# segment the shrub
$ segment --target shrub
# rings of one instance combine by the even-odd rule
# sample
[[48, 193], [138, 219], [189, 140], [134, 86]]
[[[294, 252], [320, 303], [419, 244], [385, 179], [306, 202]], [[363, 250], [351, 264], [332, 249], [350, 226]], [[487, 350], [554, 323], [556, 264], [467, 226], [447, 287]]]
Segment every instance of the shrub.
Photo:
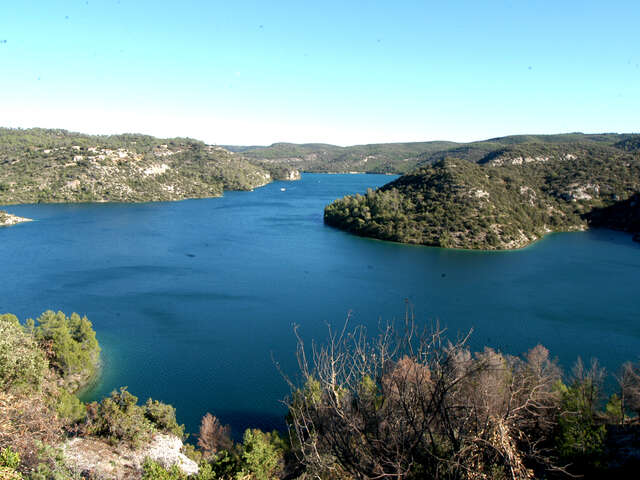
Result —
[[39, 388], [47, 370], [47, 363], [44, 355], [32, 337], [23, 329], [14, 315], [4, 313], [0, 318], [0, 390], [8, 390], [14, 388]]
[[176, 409], [172, 406], [158, 401], [152, 400], [150, 397], [145, 404], [145, 417], [159, 430], [168, 432], [181, 438], [182, 439], [184, 435], [184, 425], [178, 425], [176, 418]]
[[148, 458], [147, 458], [143, 465], [143, 471], [142, 480], [186, 480], [187, 476], [175, 465], [168, 469], [166, 469], [158, 463]]
[[[452, 343], [443, 338], [440, 331], [418, 333], [409, 321], [405, 331], [395, 331], [391, 325], [372, 340], [368, 340], [362, 328], [337, 334], [330, 331], [328, 345], [314, 345], [312, 354], [307, 356], [300, 340], [298, 351], [304, 385], [300, 388], [293, 385], [289, 414], [289, 424], [297, 454], [311, 476], [322, 478], [341, 472], [355, 478], [489, 478], [504, 474], [511, 479], [533, 478], [533, 469], [541, 469], [552, 460], [542, 446], [552, 438], [559, 398], [552, 385], [560, 378], [560, 370], [542, 346], [535, 347], [522, 357], [511, 357], [487, 348], [483, 352], [473, 353], [465, 346], [465, 339]], [[265, 451], [263, 457], [271, 458], [273, 452]]]
[[59, 448], [54, 447], [48, 444], [39, 443], [37, 453], [39, 462], [29, 476], [30, 480], [82, 480], [81, 474], [73, 471], [65, 464], [63, 451]]
[[216, 454], [210, 462], [211, 467], [215, 478], [230, 479], [240, 475], [242, 468], [240, 459], [233, 451], [222, 450]]
[[283, 459], [283, 455], [282, 440], [276, 432], [269, 433], [265, 433], [257, 429], [247, 429], [244, 434], [242, 448], [242, 457], [245, 470], [258, 480], [269, 480], [275, 477], [275, 473]]
[[5, 467], [13, 469], [17, 469], [20, 464], [20, 455], [16, 452], [10, 447], [5, 448], [0, 451], [0, 467]]
[[86, 405], [80, 401], [76, 395], [68, 392], [64, 389], [60, 389], [56, 397], [55, 396], [56, 406], [56, 410], [60, 418], [69, 424], [74, 424], [80, 422], [86, 418]]
[[68, 377], [72, 375], [80, 375], [83, 384], [94, 375], [98, 366], [100, 349], [91, 322], [85, 317], [81, 317], [74, 312], [69, 318], [62, 312], [46, 311], [37, 319], [37, 323], [29, 322], [32, 327], [35, 338], [47, 349], [51, 366], [63, 377]]
[[137, 405], [138, 398], [127, 391], [127, 387], [121, 387], [119, 392], [113, 391], [110, 396], [97, 403], [89, 404], [87, 408], [87, 431], [92, 434], [109, 438], [112, 442], [125, 441], [135, 447], [140, 445], [149, 438], [153, 430], [153, 425], [145, 416], [144, 409]]

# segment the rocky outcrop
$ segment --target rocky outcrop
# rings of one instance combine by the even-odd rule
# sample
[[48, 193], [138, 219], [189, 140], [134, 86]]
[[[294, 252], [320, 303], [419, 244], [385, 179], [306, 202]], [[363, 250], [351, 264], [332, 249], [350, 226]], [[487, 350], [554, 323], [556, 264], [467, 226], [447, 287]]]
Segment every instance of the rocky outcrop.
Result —
[[103, 440], [89, 437], [83, 438], [79, 437], [68, 440], [63, 446], [65, 461], [71, 469], [81, 474], [87, 474], [94, 478], [109, 480], [132, 479], [140, 478], [145, 459], [150, 458], [166, 468], [176, 465], [187, 475], [197, 474], [198, 470], [197, 464], [182, 453], [183, 443], [177, 436], [165, 434], [156, 434], [150, 443], [139, 449], [134, 449], [126, 445], [113, 446]]
[[14, 225], [20, 223], [32, 221], [32, 219], [16, 216], [0, 210], [0, 227], [5, 226], [9, 226]]
[[293, 181], [298, 180], [301, 178], [300, 171], [296, 169], [289, 169], [287, 173], [286, 172], [285, 180]]

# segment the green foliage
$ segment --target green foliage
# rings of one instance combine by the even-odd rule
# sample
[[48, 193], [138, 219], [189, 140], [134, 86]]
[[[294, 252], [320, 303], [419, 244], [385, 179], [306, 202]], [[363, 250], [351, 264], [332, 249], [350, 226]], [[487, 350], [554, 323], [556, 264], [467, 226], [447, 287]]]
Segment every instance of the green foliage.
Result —
[[414, 168], [420, 159], [421, 154], [437, 152], [455, 146], [454, 142], [420, 142], [360, 145], [345, 147], [323, 144], [305, 144], [301, 145], [286, 143], [277, 143], [267, 147], [250, 147], [239, 150], [244, 156], [261, 162], [267, 169], [272, 170], [274, 166], [295, 168], [310, 172], [344, 172], [391, 173], [404, 173]]
[[270, 181], [269, 173], [262, 167], [220, 148], [206, 145], [199, 141], [184, 138], [162, 139], [141, 135], [90, 136], [59, 130], [29, 129], [30, 130], [0, 129], [0, 187], [0, 203], [71, 202], [117, 201], [124, 202], [161, 201], [218, 196], [222, 195], [224, 189], [249, 190]]
[[0, 467], [5, 467], [13, 469], [17, 469], [20, 464], [20, 455], [16, 452], [10, 447], [5, 448], [0, 451]]
[[235, 452], [230, 452], [225, 450], [221, 450], [215, 454], [214, 458], [210, 462], [211, 468], [214, 474], [214, 478], [229, 479], [233, 478], [241, 472], [242, 468], [241, 460]]
[[175, 465], [167, 470], [158, 463], [148, 458], [147, 458], [143, 465], [143, 471], [142, 480], [186, 480], [187, 476]]
[[60, 418], [64, 420], [68, 424], [73, 424], [78, 423], [84, 420], [86, 416], [86, 405], [80, 401], [77, 396], [64, 389], [60, 389], [55, 399], [56, 403], [56, 410]]
[[64, 378], [78, 376], [77, 384], [84, 384], [94, 376], [98, 367], [100, 349], [91, 322], [86, 317], [81, 317], [74, 312], [69, 318], [62, 312], [45, 311], [38, 319], [34, 331], [35, 338], [50, 351], [50, 365]]
[[15, 388], [36, 389], [41, 385], [47, 370], [47, 362], [44, 355], [31, 335], [23, 329], [14, 315], [4, 313], [0, 318], [0, 390], [7, 390]]
[[203, 457], [203, 453], [193, 445], [190, 443], [185, 443], [183, 451], [184, 455], [198, 464], [202, 463]]
[[[359, 235], [400, 242], [445, 247], [480, 249], [501, 249], [522, 247], [552, 231], [567, 231], [586, 228], [591, 225], [640, 232], [640, 209], [632, 199], [634, 193], [640, 190], [640, 156], [591, 142], [587, 145], [525, 144], [501, 148], [486, 156], [484, 164], [480, 165], [459, 159], [445, 158], [432, 165], [428, 164], [376, 190], [368, 190], [365, 195], [356, 194], [337, 200], [325, 208], [325, 223]], [[628, 214], [633, 207], [636, 213]]]
[[138, 405], [138, 398], [130, 393], [126, 387], [121, 387], [119, 391], [113, 391], [110, 396], [105, 398], [99, 403], [92, 403], [87, 406], [86, 424], [85, 428], [88, 433], [107, 438], [114, 443], [122, 441], [127, 442], [135, 447], [139, 446], [150, 439], [152, 433], [156, 431], [169, 433], [184, 438], [184, 425], [178, 425], [175, 416], [175, 408], [167, 404], [149, 399], [144, 406]]
[[181, 438], [184, 436], [184, 425], [178, 425], [176, 418], [176, 412], [173, 406], [157, 401], [150, 398], [146, 401], [144, 416], [159, 430], [169, 432]]
[[558, 388], [562, 395], [561, 414], [558, 421], [558, 431], [556, 437], [556, 448], [561, 457], [582, 464], [599, 464], [604, 452], [604, 443], [606, 435], [606, 427], [596, 421], [594, 406], [585, 394], [586, 390], [592, 388], [591, 384], [576, 382], [569, 387], [561, 383]]
[[63, 451], [59, 448], [43, 443], [39, 443], [38, 450], [38, 456], [39, 462], [36, 467], [29, 475], [30, 480], [81, 480], [82, 476], [78, 473], [73, 471], [65, 464]]
[[127, 442], [134, 446], [138, 446], [149, 439], [154, 429], [153, 424], [145, 416], [145, 409], [137, 404], [138, 398], [128, 392], [126, 387], [121, 387], [119, 392], [115, 391], [108, 397], [97, 403], [89, 404], [87, 408], [87, 431], [92, 434], [105, 437], [114, 443], [121, 441]]
[[614, 393], [609, 399], [605, 407], [605, 416], [610, 423], [615, 424], [623, 424], [625, 416], [623, 405], [621, 399], [618, 395]]
[[215, 473], [213, 469], [212, 465], [206, 462], [199, 462], [199, 470], [197, 475], [191, 477], [191, 480], [213, 480], [217, 478], [225, 478], [223, 477], [218, 477]]
[[258, 480], [269, 480], [274, 478], [275, 473], [283, 458], [283, 441], [275, 431], [271, 433], [265, 433], [257, 429], [247, 429], [244, 434], [242, 448], [242, 457], [244, 466], [244, 470]]

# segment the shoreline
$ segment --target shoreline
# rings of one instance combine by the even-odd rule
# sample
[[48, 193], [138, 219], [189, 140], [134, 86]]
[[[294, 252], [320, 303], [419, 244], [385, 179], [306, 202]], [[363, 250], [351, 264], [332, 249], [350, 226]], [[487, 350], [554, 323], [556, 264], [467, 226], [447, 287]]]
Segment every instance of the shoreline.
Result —
[[28, 222], [32, 222], [34, 220], [29, 218], [21, 217], [14, 215], [0, 209], [0, 227], [6, 227], [16, 225], [22, 223]]

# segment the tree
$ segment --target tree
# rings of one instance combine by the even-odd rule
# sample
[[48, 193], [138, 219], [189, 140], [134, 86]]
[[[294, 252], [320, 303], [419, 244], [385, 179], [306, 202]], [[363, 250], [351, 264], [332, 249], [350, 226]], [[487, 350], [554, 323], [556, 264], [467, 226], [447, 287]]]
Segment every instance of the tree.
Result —
[[62, 312], [45, 311], [35, 322], [28, 320], [28, 327], [33, 331], [33, 335], [47, 353], [50, 364], [62, 377], [67, 378], [77, 374], [81, 379], [78, 383], [82, 384], [89, 380], [95, 373], [99, 360], [100, 349], [91, 322], [86, 317], [81, 317], [75, 312], [69, 318]]
[[313, 345], [308, 353], [298, 334], [298, 357], [303, 385], [299, 386], [291, 381], [292, 393], [289, 403], [289, 429], [300, 459], [311, 473], [320, 476], [343, 471], [357, 479], [386, 478], [492, 478], [497, 475], [511, 479], [533, 479], [533, 468], [552, 467], [552, 456], [543, 446], [550, 441], [560, 399], [554, 387], [560, 377], [560, 370], [542, 346], [535, 347], [522, 358], [505, 356], [491, 349], [473, 355], [466, 346], [466, 337], [451, 343], [445, 339], [442, 330], [418, 331], [407, 317], [403, 330], [398, 331], [391, 325], [384, 328], [377, 337], [369, 340], [363, 327], [348, 332], [346, 323], [340, 332], [330, 331], [327, 345]]
[[198, 446], [203, 450], [206, 457], [211, 457], [221, 450], [230, 451], [233, 445], [229, 435], [230, 431], [230, 426], [223, 426], [216, 417], [208, 412], [202, 419], [199, 433]]
[[10, 314], [2, 314], [0, 318], [0, 390], [5, 391], [15, 388], [38, 388], [41, 384], [47, 370], [48, 365], [44, 355], [31, 335], [24, 330], [15, 316]]

